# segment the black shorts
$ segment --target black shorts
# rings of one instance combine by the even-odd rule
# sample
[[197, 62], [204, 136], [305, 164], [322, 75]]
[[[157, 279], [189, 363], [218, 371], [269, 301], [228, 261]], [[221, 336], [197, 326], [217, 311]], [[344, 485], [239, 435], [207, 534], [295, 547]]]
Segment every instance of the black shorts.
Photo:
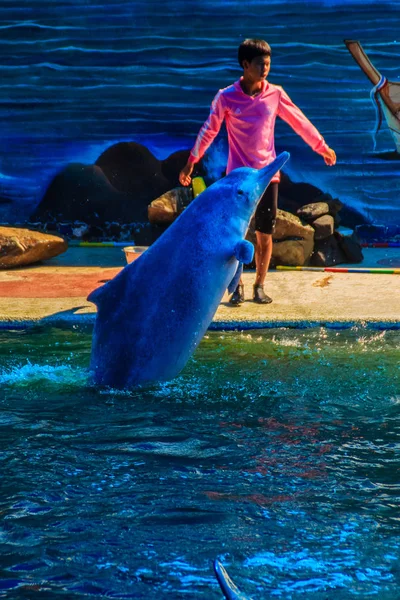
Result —
[[279, 185], [277, 181], [269, 184], [258, 204], [255, 214], [255, 230], [265, 234], [272, 234], [275, 229], [277, 209], [278, 199], [278, 189]]

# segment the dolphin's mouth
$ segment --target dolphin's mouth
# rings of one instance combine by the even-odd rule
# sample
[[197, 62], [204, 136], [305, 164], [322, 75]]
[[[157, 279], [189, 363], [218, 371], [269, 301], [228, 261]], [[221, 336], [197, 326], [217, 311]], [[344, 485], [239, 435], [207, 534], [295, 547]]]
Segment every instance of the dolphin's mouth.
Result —
[[263, 196], [271, 180], [274, 176], [282, 167], [286, 163], [290, 157], [289, 153], [285, 151], [278, 155], [273, 162], [266, 166], [261, 169], [258, 173], [259, 189], [261, 192], [259, 195], [260, 199]]

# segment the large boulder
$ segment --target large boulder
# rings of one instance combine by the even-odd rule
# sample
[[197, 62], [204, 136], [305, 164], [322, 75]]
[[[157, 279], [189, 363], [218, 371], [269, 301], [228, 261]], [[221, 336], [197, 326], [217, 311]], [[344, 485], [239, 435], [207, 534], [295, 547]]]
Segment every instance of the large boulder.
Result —
[[274, 240], [283, 240], [289, 238], [294, 238], [309, 239], [313, 242], [314, 234], [314, 229], [309, 225], [304, 225], [300, 219], [297, 216], [285, 211], [278, 209], [276, 219], [276, 227], [273, 236]]
[[334, 222], [334, 218], [328, 214], [324, 214], [326, 215], [321, 216], [311, 223], [315, 231], [314, 235], [314, 239], [317, 240], [325, 239], [331, 235], [333, 235], [335, 226]]
[[310, 260], [310, 265], [314, 266], [323, 267], [335, 266], [346, 262], [346, 256], [340, 246], [334, 234], [324, 239], [315, 241], [314, 250]]
[[40, 261], [49, 259], [60, 254], [66, 250], [68, 246], [67, 242], [62, 238], [52, 235], [26, 229], [0, 226], [0, 268], [4, 269], [32, 264]]
[[354, 231], [349, 235], [345, 235], [337, 231], [335, 231], [334, 235], [339, 246], [346, 258], [346, 263], [359, 263], [363, 261], [363, 257], [362, 248], [359, 240]]
[[113, 145], [102, 153], [95, 163], [104, 173], [111, 184], [119, 191], [131, 195], [142, 197], [144, 191], [151, 200], [159, 196], [170, 189], [170, 185], [168, 181], [162, 173], [160, 161], [153, 155], [149, 149], [142, 145], [134, 142], [123, 142]]
[[[174, 210], [166, 203], [163, 208], [158, 201], [162, 196], [179, 185], [178, 179], [179, 173], [187, 161], [189, 150], [176, 151], [161, 162], [147, 147], [134, 142], [121, 142], [111, 146], [101, 154], [94, 165], [71, 164], [53, 178], [41, 202], [30, 217], [30, 222], [48, 231], [58, 231], [67, 236], [75, 236], [75, 231], [82, 232], [81, 239], [128, 239], [138, 245], [150, 245], [173, 219]], [[309, 183], [295, 183], [282, 171], [279, 192], [279, 207], [285, 211], [296, 214], [297, 210], [308, 204], [328, 205], [330, 215], [334, 217], [336, 227], [339, 223], [338, 211], [342, 208], [340, 202]], [[349, 211], [344, 206], [340, 212], [342, 225], [366, 222], [353, 210], [351, 219], [347, 219]], [[195, 165], [192, 176], [205, 175], [201, 161]], [[155, 225], [155, 218], [160, 218], [160, 225]], [[147, 207], [157, 199], [149, 211]]]
[[[57, 222], [71, 222], [80, 221], [89, 225], [97, 225], [114, 220], [117, 211], [122, 218], [126, 214], [129, 203], [129, 197], [115, 189], [111, 184], [99, 166], [76, 163], [68, 165], [61, 173], [56, 175], [46, 191], [42, 200], [30, 218], [31, 222], [39, 221], [44, 222], [50, 220]], [[145, 215], [145, 207], [143, 206], [142, 210]]]
[[279, 265], [292, 266], [302, 266], [308, 263], [310, 257], [313, 251], [314, 243], [314, 231], [312, 227], [308, 225], [304, 225], [298, 217], [290, 213], [278, 209], [277, 214], [275, 231], [273, 235], [274, 241], [271, 260], [271, 267], [275, 267]]
[[167, 192], [152, 202], [150, 204], [148, 208], [148, 216], [150, 223], [157, 224], [171, 224], [176, 218], [189, 204], [193, 199], [193, 194], [191, 186], [188, 187], [184, 187], [176, 188]]
[[274, 242], [270, 266], [275, 267], [279, 265], [290, 266], [303, 266], [309, 262], [309, 259], [313, 251], [313, 244], [312, 239], [303, 239], [301, 240], [286, 240]]
[[[123, 224], [149, 224], [147, 206], [154, 200], [178, 185], [179, 172], [185, 164], [190, 152], [186, 150], [173, 153], [163, 161], [158, 160], [145, 146], [132, 142], [122, 142], [113, 145], [101, 154], [94, 165], [70, 164], [60, 173], [56, 175], [50, 184], [41, 202], [30, 217], [30, 222], [49, 223], [56, 227], [60, 223], [71, 224], [77, 221], [87, 225], [89, 232], [91, 227], [99, 227], [106, 232], [109, 228], [108, 223], [116, 222]], [[201, 162], [195, 165], [193, 176], [205, 173]]]
[[341, 217], [341, 225], [354, 229], [358, 225], [369, 223], [368, 218], [356, 209], [343, 204], [338, 199], [334, 199], [329, 193], [323, 193], [322, 190], [311, 184], [302, 182], [296, 183], [292, 181], [286, 173], [281, 171], [281, 181], [279, 187], [279, 205], [281, 209], [296, 214], [298, 209], [309, 204], [323, 202], [328, 204], [329, 208], [329, 214], [335, 217], [340, 209]]
[[297, 211], [297, 216], [302, 219], [308, 222], [314, 221], [320, 217], [329, 214], [329, 205], [325, 202], [316, 202], [300, 207]]
[[[164, 176], [169, 182], [171, 188], [175, 187], [179, 185], [179, 173], [185, 165], [189, 156], [190, 152], [189, 150], [181, 150], [173, 153], [161, 162], [161, 169]], [[205, 170], [202, 161], [195, 164], [193, 170], [192, 177], [201, 176], [205, 177]]]
[[[323, 193], [320, 189], [313, 185], [308, 183], [302, 182], [297, 183], [293, 182], [285, 172], [281, 170], [281, 180], [279, 186], [279, 206], [285, 211], [289, 210], [296, 214], [296, 210], [302, 206], [317, 201], [317, 198]], [[285, 206], [285, 204], [290, 205], [290, 209]]]
[[343, 209], [344, 205], [338, 198], [334, 198], [329, 194], [323, 194], [323, 195], [319, 197], [319, 202], [324, 201], [328, 204], [329, 208], [329, 214], [335, 217], [339, 211]]
[[[275, 231], [273, 235], [274, 242], [270, 266], [274, 267], [278, 265], [293, 266], [302, 266], [308, 263], [308, 261], [313, 251], [314, 243], [314, 229], [308, 225], [304, 225], [298, 217], [285, 211], [278, 209], [277, 214]], [[251, 222], [247, 236], [248, 240], [255, 244], [256, 238], [254, 228], [254, 217]], [[253, 261], [251, 267], [255, 266]]]

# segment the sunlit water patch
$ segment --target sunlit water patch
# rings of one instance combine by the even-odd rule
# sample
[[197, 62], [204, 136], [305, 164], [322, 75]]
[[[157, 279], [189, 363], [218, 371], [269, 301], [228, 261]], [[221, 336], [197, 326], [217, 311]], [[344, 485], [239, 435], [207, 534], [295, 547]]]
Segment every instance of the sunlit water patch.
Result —
[[15, 598], [181, 598], [189, 596], [209, 599], [221, 597], [209, 563], [218, 556], [240, 587], [253, 597], [340, 599], [375, 597], [386, 600], [398, 598], [400, 579], [400, 331], [341, 330], [310, 329], [208, 333], [182, 374], [172, 381], [126, 392], [93, 388], [88, 375], [91, 333], [83, 330], [38, 329], [31, 331], [0, 332], [0, 498], [1, 528], [0, 597]]

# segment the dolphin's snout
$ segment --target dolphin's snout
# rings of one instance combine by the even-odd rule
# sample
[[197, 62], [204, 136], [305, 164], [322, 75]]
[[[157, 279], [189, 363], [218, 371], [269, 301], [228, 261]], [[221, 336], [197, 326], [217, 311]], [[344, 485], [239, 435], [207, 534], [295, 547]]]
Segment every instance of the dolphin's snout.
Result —
[[290, 157], [290, 153], [286, 151], [285, 151], [278, 155], [273, 164], [276, 163], [277, 163], [277, 168], [278, 170], [288, 161]]
[[290, 154], [285, 151], [278, 155], [278, 156], [273, 162], [262, 169], [258, 172], [259, 176], [262, 181], [262, 183], [266, 182], [265, 185], [266, 188], [270, 181], [272, 179], [276, 172], [280, 170], [288, 160], [290, 158]]
[[259, 199], [263, 195], [271, 180], [274, 176], [282, 167], [287, 161], [290, 157], [289, 153], [285, 151], [280, 154], [274, 161], [265, 167], [257, 171], [255, 175], [255, 190]]

